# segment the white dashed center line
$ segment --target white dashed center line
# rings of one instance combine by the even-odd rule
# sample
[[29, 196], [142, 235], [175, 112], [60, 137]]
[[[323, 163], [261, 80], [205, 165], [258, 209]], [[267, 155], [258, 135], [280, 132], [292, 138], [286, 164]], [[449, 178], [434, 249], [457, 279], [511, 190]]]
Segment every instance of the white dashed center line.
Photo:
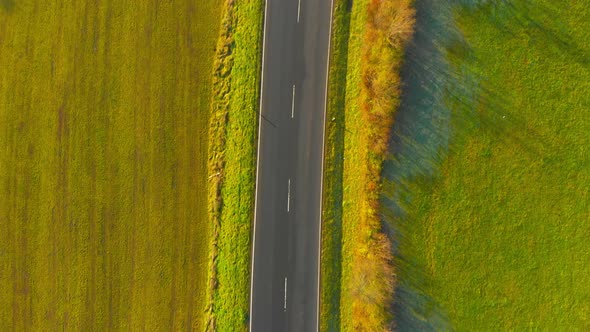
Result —
[[288, 183], [288, 195], [287, 210], [289, 213], [290, 209], [291, 192], [291, 182], [289, 178]]
[[285, 277], [284, 288], [284, 310], [286, 313], [287, 305], [287, 277]]
[[295, 101], [295, 85], [293, 85], [292, 88], [292, 107], [291, 118], [294, 118]]

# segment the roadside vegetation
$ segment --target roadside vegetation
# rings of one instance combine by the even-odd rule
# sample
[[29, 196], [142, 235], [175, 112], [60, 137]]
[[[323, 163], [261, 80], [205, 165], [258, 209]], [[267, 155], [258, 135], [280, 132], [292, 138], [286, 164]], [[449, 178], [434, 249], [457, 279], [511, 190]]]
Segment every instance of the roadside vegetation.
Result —
[[[384, 231], [380, 215], [381, 171], [386, 155], [395, 112], [399, 104], [400, 90], [399, 70], [403, 59], [404, 47], [413, 32], [413, 16], [412, 1], [398, 0], [369, 0], [361, 1], [336, 3], [334, 38], [329, 91], [329, 116], [326, 170], [326, 185], [324, 213], [326, 220], [323, 234], [322, 263], [322, 286], [321, 325], [323, 330], [364, 331], [386, 330], [391, 328], [391, 314], [389, 309], [392, 302], [395, 282], [391, 243]], [[346, 85], [345, 96], [337, 91]], [[346, 75], [338, 66], [347, 66]], [[339, 305], [333, 302], [333, 298], [339, 298]], [[341, 259], [341, 265], [333, 260]], [[342, 52], [347, 52], [346, 59]]]
[[207, 219], [207, 146], [214, 50], [218, 34], [220, 4], [214, 0], [160, 2], [128, 1], [20, 1], [2, 0], [0, 8], [0, 330], [81, 331], [137, 330], [204, 330], [210, 228]]
[[399, 275], [400, 282], [414, 285], [410, 300], [428, 299], [428, 306], [413, 311], [415, 322], [432, 321], [435, 330], [442, 329], [434, 320], [444, 319], [446, 328], [459, 331], [522, 330], [588, 330], [590, 326], [590, 256], [587, 240], [590, 235], [590, 152], [590, 45], [590, 8], [585, 0], [573, 0], [564, 5], [545, 0], [517, 1], [479, 2], [455, 8], [452, 16], [464, 38], [463, 42], [448, 45], [446, 55], [452, 66], [452, 74], [460, 84], [477, 83], [472, 86], [454, 91], [476, 90], [475, 96], [459, 94], [448, 95], [446, 99], [451, 110], [452, 140], [445, 159], [435, 177], [408, 179], [406, 214], [394, 222], [399, 232], [399, 256], [406, 260], [413, 274]]
[[329, 72], [325, 154], [324, 167], [324, 183], [322, 221], [320, 300], [320, 331], [340, 331], [340, 308], [342, 265], [342, 233], [343, 157], [345, 141], [345, 106], [347, 74], [349, 32], [351, 11], [349, 0], [334, 0]]
[[245, 331], [248, 327], [250, 276], [250, 239], [254, 205], [257, 131], [258, 121], [260, 74], [264, 0], [238, 1], [228, 0], [223, 3], [223, 16], [216, 54], [213, 86], [214, 92], [210, 130], [209, 165], [209, 214], [213, 227], [213, 239], [209, 272], [207, 322], [207, 331]]

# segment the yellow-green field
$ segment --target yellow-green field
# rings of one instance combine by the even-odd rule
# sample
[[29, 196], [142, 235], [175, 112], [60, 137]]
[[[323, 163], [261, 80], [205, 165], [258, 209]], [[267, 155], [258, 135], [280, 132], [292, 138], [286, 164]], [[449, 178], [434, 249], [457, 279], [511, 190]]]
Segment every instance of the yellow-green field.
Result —
[[219, 25], [219, 0], [136, 1], [23, 1], [1, 0], [0, 5], [0, 330], [171, 330], [203, 329], [207, 283], [209, 236], [207, 221], [207, 144], [212, 66]]

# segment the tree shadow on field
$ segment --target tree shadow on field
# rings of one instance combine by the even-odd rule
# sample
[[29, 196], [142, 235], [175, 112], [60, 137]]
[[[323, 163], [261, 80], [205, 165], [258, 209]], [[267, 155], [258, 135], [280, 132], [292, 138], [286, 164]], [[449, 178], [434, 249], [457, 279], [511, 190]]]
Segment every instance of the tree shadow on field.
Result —
[[[409, 217], [407, 207], [411, 199], [412, 184], [418, 179], [432, 177], [446, 156], [449, 146], [451, 122], [451, 112], [445, 100], [457, 75], [452, 72], [445, 56], [448, 45], [453, 43], [462, 44], [459, 35], [452, 24], [452, 3], [445, 0], [417, 0], [415, 4], [416, 8], [416, 30], [413, 40], [407, 47], [405, 59], [401, 74], [403, 85], [401, 103], [397, 113], [390, 143], [390, 158], [384, 163], [383, 176], [384, 180], [382, 201], [383, 211], [382, 216], [389, 234], [393, 241], [396, 269], [398, 281], [392, 306], [396, 329], [400, 331], [435, 331], [452, 329], [443, 308], [427, 293], [427, 287], [432, 281], [425, 267], [418, 261], [421, 244], [413, 243], [407, 238], [413, 223], [420, 222]], [[464, 82], [456, 88], [455, 94], [469, 97], [473, 86], [468, 82]], [[457, 49], [467, 53], [466, 45], [461, 49]], [[403, 242], [404, 251], [399, 250]]]
[[418, 187], [427, 190], [432, 187], [440, 166], [444, 160], [474, 134], [485, 135], [502, 144], [517, 146], [532, 160], [542, 155], [545, 140], [522, 114], [508, 95], [503, 95], [504, 87], [492, 86], [490, 80], [482, 76], [479, 64], [489, 60], [477, 56], [454, 25], [453, 19], [476, 9], [480, 17], [508, 35], [527, 34], [534, 46], [549, 56], [561, 55], [586, 67], [590, 63], [587, 50], [571, 41], [565, 26], [559, 22], [559, 16], [554, 8], [543, 6], [533, 7], [526, 1], [482, 0], [416, 0], [416, 30], [413, 40], [407, 47], [405, 61], [401, 74], [403, 84], [401, 103], [393, 126], [390, 148], [390, 158], [384, 163], [383, 174], [382, 216], [387, 231], [392, 239], [398, 280], [392, 309], [398, 331], [436, 331], [453, 329], [443, 307], [427, 291], [445, 286], [436, 284], [420, 257], [424, 257], [425, 244], [414, 236], [417, 223], [424, 222], [416, 214], [417, 207], [412, 205], [412, 196]]
[[[506, 33], [514, 36], [523, 31], [529, 38], [529, 45], [543, 52], [548, 52], [548, 56], [555, 57], [565, 56], [568, 61], [575, 62], [585, 67], [590, 66], [590, 44], [581, 45], [573, 41], [569, 25], [561, 20], [557, 6], [564, 6], [562, 2], [557, 1], [546, 4], [539, 2], [506, 0], [488, 1], [463, 0], [461, 4], [464, 10], [477, 10], [485, 14], [479, 16], [485, 18], [491, 24]], [[521, 28], [520, 32], [515, 31], [515, 27]]]
[[[489, 60], [471, 54], [462, 57], [464, 75], [470, 76], [476, 87], [473, 94], [467, 97], [461, 89], [454, 88], [447, 91], [447, 104], [453, 108], [453, 127], [460, 129], [453, 134], [453, 140], [459, 142], [470, 129], [474, 129], [497, 140], [520, 147], [522, 152], [530, 157], [537, 158], [541, 156], [547, 139], [539, 133], [529, 119], [521, 115], [519, 108], [509, 96], [503, 86], [493, 85], [488, 78], [474, 72], [480, 64]], [[561, 21], [559, 12], [555, 8], [541, 4], [538, 0], [533, 6], [530, 1], [484, 0], [458, 0], [458, 16], [471, 15], [477, 10], [477, 19], [485, 20], [492, 26], [508, 36], [521, 39], [524, 34], [528, 37], [527, 47], [531, 48], [530, 52], [542, 58], [555, 58], [573, 62], [585, 67], [590, 66], [590, 52], [574, 42], [566, 24]], [[448, 58], [461, 58], [450, 49]]]
[[13, 0], [0, 0], [0, 7], [7, 12], [12, 12], [14, 9], [15, 5], [15, 1]]

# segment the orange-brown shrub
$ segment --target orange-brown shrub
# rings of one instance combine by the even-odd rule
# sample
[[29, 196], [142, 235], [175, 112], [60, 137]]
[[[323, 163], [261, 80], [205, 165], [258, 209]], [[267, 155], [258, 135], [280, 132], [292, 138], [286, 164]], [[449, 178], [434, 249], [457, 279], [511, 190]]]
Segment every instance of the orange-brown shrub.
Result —
[[400, 89], [400, 80], [399, 71], [402, 62], [404, 47], [412, 35], [414, 23], [414, 11], [411, 0], [370, 0], [362, 54], [360, 107], [366, 130], [362, 133], [366, 146], [366, 167], [363, 175], [365, 180], [364, 195], [362, 202], [362, 213], [358, 230], [355, 234], [351, 287], [354, 331], [385, 331], [389, 329], [391, 317], [389, 309], [392, 300], [395, 283], [395, 274], [390, 240], [383, 232], [379, 213], [380, 207], [379, 201], [382, 165], [386, 155], [395, 112], [399, 105]]

